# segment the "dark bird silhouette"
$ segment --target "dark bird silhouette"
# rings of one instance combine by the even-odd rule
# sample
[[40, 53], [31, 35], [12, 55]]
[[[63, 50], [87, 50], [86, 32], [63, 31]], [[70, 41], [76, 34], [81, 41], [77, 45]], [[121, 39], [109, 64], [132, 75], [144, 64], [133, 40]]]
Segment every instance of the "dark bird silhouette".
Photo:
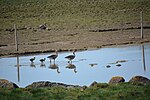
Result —
[[35, 59], [35, 56], [34, 58], [31, 58], [30, 60], [32, 63]]
[[47, 57], [48, 59], [49, 57], [51, 63], [51, 59], [53, 59], [55, 63], [55, 59], [58, 57], [58, 53], [59, 52], [55, 51], [55, 54], [53, 54]]
[[76, 66], [73, 64], [70, 63], [65, 67], [69, 69], [74, 69], [74, 72], [77, 73]]
[[40, 59], [41, 62], [43, 63], [46, 59], [45, 57], [44, 59]]
[[69, 55], [65, 57], [65, 58], [69, 60], [70, 61], [67, 61], [72, 63], [72, 61], [75, 57], [75, 49], [73, 52], [73, 55]]

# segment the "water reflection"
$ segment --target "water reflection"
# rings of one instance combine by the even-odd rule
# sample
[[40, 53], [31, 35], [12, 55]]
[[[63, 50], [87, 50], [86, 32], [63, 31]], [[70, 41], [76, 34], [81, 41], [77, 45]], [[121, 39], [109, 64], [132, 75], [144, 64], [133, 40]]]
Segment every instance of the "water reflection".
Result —
[[41, 62], [40, 67], [46, 67], [46, 66], [44, 62]]
[[[149, 74], [150, 68], [150, 58], [150, 45], [140, 45], [138, 46], [134, 46], [114, 48], [103, 48], [98, 50], [80, 51], [76, 53], [76, 56], [73, 62], [67, 63], [64, 57], [65, 57], [67, 53], [60, 53], [55, 64], [55, 62], [50, 63], [48, 58], [44, 61], [40, 62], [39, 60], [48, 56], [48, 54], [35, 55], [36, 59], [36, 60], [30, 62], [30, 59], [35, 57], [33, 56], [21, 56], [6, 58], [1, 58], [0, 61], [1, 66], [0, 69], [0, 76], [7, 79], [17, 83], [19, 81], [18, 85], [22, 87], [23, 85], [23, 87], [35, 81], [44, 80], [54, 81], [68, 83], [72, 84], [87, 85], [93, 82], [93, 81], [102, 82], [108, 82], [111, 77], [114, 76], [123, 76], [126, 80], [127, 81], [133, 76], [138, 75], [142, 75], [147, 77], [150, 78], [150, 72]], [[118, 63], [122, 65], [119, 67]], [[30, 69], [35, 68], [34, 71]], [[38, 74], [42, 72], [42, 75]], [[45, 68], [41, 69], [43, 68], [41, 67], [47, 67]], [[50, 71], [52, 71], [53, 69], [54, 73]], [[58, 75], [57, 73], [62, 73]], [[33, 77], [29, 77], [31, 76], [31, 73]], [[51, 77], [48, 75], [51, 74]]]
[[30, 67], [36, 68], [35, 64], [33, 63], [35, 62], [31, 62]]
[[145, 58], [145, 54], [144, 45], [141, 45], [142, 49], [142, 61], [144, 69], [144, 71], [146, 71]]
[[18, 77], [18, 82], [20, 82], [20, 67], [19, 60], [19, 56], [17, 56], [17, 71], [18, 75], [17, 73]]
[[73, 64], [71, 63], [67, 63], [69, 64], [65, 67], [69, 69], [73, 69], [74, 73], [77, 73], [76, 66]]
[[50, 63], [50, 66], [48, 68], [52, 69], [57, 71], [57, 73], [60, 73], [59, 69], [58, 64], [53, 63], [55, 64]]

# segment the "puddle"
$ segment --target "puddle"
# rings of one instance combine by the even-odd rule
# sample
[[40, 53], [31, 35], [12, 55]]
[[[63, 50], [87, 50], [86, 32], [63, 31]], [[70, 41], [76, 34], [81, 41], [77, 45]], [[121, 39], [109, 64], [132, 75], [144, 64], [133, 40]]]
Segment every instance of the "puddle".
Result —
[[[0, 58], [0, 62], [1, 66], [0, 67], [0, 78], [2, 78], [6, 79], [15, 83], [21, 87], [24, 87], [32, 83], [32, 82], [43, 81], [59, 82], [67, 84], [81, 85], [81, 86], [85, 85], [89, 85], [93, 82], [95, 81], [100, 82], [107, 82], [114, 76], [123, 76], [127, 82], [132, 77], [136, 75], [141, 75], [150, 78], [150, 44], [146, 44], [142, 47], [141, 45], [137, 46], [114, 47], [112, 48], [101, 48], [103, 49], [84, 51], [76, 52], [76, 57], [73, 61], [72, 64], [69, 64], [67, 59], [65, 59], [65, 55], [66, 56], [73, 53], [71, 52], [67, 52], [59, 53], [58, 57], [55, 62], [55, 64], [52, 60], [51, 64], [48, 58], [47, 60], [47, 56], [51, 55], [48, 53], [38, 55], [26, 56], [20, 56], [19, 59], [19, 67], [17, 67], [17, 57]], [[36, 57], [35, 62], [31, 64], [30, 59], [34, 57]], [[45, 58], [46, 58], [46, 61], [42, 63], [38, 60]], [[145, 57], [143, 58], [143, 47], [144, 49], [144, 55]], [[145, 63], [143, 65], [143, 59], [144, 59]]]

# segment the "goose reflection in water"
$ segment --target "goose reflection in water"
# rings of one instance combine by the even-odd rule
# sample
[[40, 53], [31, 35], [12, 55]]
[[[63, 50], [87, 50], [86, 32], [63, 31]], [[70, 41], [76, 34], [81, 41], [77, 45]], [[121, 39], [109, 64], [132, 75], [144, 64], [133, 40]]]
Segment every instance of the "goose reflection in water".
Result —
[[41, 67], [46, 67], [46, 65], [42, 62], [40, 66]]
[[70, 63], [66, 66], [66, 68], [71, 69], [73, 69], [75, 73], [77, 73], [76, 66], [74, 64]]
[[36, 68], [36, 67], [34, 63], [35, 62], [31, 62], [30, 67], [32, 67]]
[[55, 64], [51, 64], [51, 62], [49, 68], [52, 69], [56, 70], [55, 69], [57, 70], [57, 73], [60, 73], [58, 65], [54, 63]]

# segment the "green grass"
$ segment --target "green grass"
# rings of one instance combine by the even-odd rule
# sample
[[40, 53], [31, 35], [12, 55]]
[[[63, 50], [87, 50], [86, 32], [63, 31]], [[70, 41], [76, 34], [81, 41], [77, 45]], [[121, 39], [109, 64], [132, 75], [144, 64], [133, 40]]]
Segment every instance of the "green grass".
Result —
[[150, 90], [150, 84], [148, 85], [135, 84], [127, 83], [122, 83], [115, 85], [109, 85], [105, 83], [100, 83], [92, 87], [89, 87], [82, 91], [78, 88], [70, 89], [59, 87], [43, 88], [31, 89], [23, 88], [19, 88], [14, 90], [0, 89], [0, 98], [3, 100], [28, 100], [26, 99], [31, 100], [101, 100], [113, 100], [111, 99], [117, 100], [119, 99], [124, 100], [149, 100], [150, 98], [150, 94], [149, 96]]
[[[26, 25], [28, 26], [35, 27], [43, 23], [47, 23], [50, 29], [86, 29], [93, 28], [110, 27], [123, 23], [123, 24], [129, 22], [134, 23], [138, 23], [140, 19], [139, 14], [141, 10], [141, 8], [144, 12], [144, 21], [150, 21], [150, 1], [148, 0], [0, 0], [0, 14], [1, 12], [0, 21], [0, 28], [3, 29], [9, 28], [13, 26], [13, 24], [17, 24], [20, 28]], [[120, 11], [123, 10], [125, 9], [128, 11]]]

